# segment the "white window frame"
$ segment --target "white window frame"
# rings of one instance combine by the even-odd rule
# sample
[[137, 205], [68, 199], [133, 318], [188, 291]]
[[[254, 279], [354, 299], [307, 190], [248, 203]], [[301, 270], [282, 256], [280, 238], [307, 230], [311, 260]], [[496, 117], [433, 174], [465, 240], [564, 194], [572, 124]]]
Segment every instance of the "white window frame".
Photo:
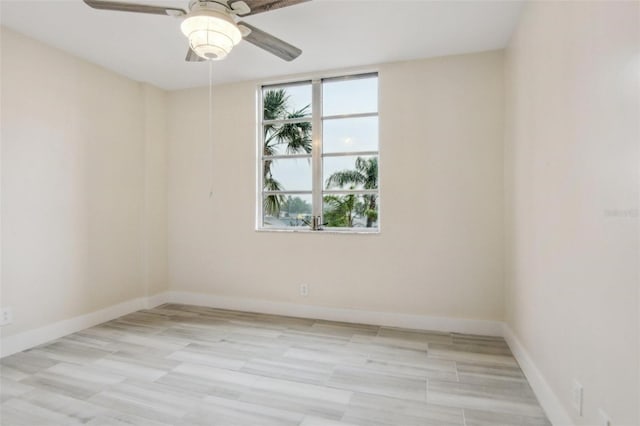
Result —
[[[379, 77], [378, 71], [368, 71], [352, 74], [342, 74], [333, 76], [306, 78], [292, 81], [274, 82], [265, 83], [258, 86], [257, 105], [258, 120], [257, 133], [257, 169], [256, 230], [268, 232], [297, 232], [379, 234], [381, 229], [380, 173], [378, 169], [378, 188], [374, 190], [361, 190], [325, 189], [323, 178], [323, 157], [360, 156], [377, 156], [380, 165], [380, 142], [378, 138], [378, 151], [366, 151], [331, 153], [327, 154], [323, 153], [323, 123], [327, 120], [354, 118], [379, 117], [379, 95], [378, 100], [377, 111], [372, 113], [360, 113], [323, 116], [322, 84], [326, 81], [347, 80], [363, 78]], [[264, 191], [263, 170], [265, 158], [263, 154], [264, 142], [264, 124], [282, 124], [298, 122], [311, 122], [312, 130], [312, 154], [288, 154], [269, 156], [271, 160], [284, 159], [311, 158], [312, 170], [312, 190], [293, 190], [273, 191], [274, 194], [291, 195], [312, 195], [312, 216], [318, 216], [323, 217], [323, 196], [332, 194], [336, 195], [351, 194], [359, 195], [376, 194], [378, 202], [378, 219], [376, 228], [356, 227], [324, 227], [320, 230], [313, 230], [308, 226], [294, 227], [263, 227], [263, 221], [264, 195], [271, 191]], [[264, 121], [263, 90], [270, 87], [284, 87], [311, 84], [312, 93], [311, 112], [311, 117], [281, 120]], [[379, 136], [379, 120], [377, 132]]]

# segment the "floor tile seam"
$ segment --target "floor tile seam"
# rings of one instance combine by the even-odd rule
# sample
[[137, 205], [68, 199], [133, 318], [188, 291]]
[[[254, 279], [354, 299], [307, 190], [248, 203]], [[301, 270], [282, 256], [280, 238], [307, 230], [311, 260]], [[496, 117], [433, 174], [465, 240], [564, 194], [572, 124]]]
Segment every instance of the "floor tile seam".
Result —
[[322, 383], [323, 386], [325, 386], [329, 387], [329, 383], [336, 373], [336, 369], [337, 369], [342, 366], [340, 363], [336, 363], [332, 364], [331, 372], [325, 379]]
[[537, 401], [529, 400], [511, 399], [497, 398], [489, 396], [477, 395], [463, 394], [459, 394], [439, 391], [435, 391], [436, 394], [457, 398], [470, 398], [476, 400], [481, 400], [485, 402], [499, 402], [503, 403], [516, 405], [525, 408], [541, 408]]
[[2, 406], [6, 405], [11, 408], [21, 413], [24, 413], [24, 411], [16, 409], [15, 407], [10, 407], [8, 403], [15, 400], [16, 401], [20, 403], [28, 402], [29, 403], [36, 406], [39, 409], [48, 411], [65, 418], [65, 420], [67, 419], [71, 420], [76, 418], [68, 414], [64, 414], [59, 412], [54, 411], [46, 407], [40, 406], [36, 404], [34, 404], [30, 401], [26, 401], [20, 398], [14, 397], [13, 397], [4, 401], [0, 406]]
[[[384, 397], [398, 399], [405, 401], [414, 402], [421, 402], [426, 404], [428, 403], [427, 399], [426, 388], [427, 384], [425, 384], [425, 393], [424, 398], [417, 399], [413, 398], [402, 397], [379, 393], [375, 393], [364, 390], [355, 390], [343, 388], [333, 384], [327, 383], [325, 387], [342, 391], [350, 392], [351, 394], [349, 401], [350, 401], [354, 394], [357, 393], [380, 397]], [[424, 381], [428, 383], [428, 379]]]
[[[259, 407], [263, 407], [267, 409], [274, 410], [287, 411], [291, 413], [300, 414], [304, 418], [309, 416], [313, 416], [313, 412], [299, 411], [295, 408], [291, 409], [284, 408], [277, 406], [268, 405], [267, 403], [261, 402], [251, 398], [247, 399], [242, 399], [245, 397], [250, 397], [252, 392], [261, 391], [258, 389], [250, 388], [249, 392], [241, 392], [237, 398], [223, 398], [225, 399]], [[333, 406], [337, 405], [342, 406], [343, 415], [346, 413], [355, 392], [341, 389], [337, 389], [346, 392], [350, 394], [347, 403], [338, 403], [320, 400], [315, 399], [321, 403], [319, 404], [330, 404]], [[308, 398], [308, 400], [313, 402], [314, 399]]]
[[[44, 371], [50, 370], [61, 365], [68, 364], [72, 366], [81, 367], [85, 367], [92, 368], [109, 375], [118, 377], [120, 379], [116, 382], [112, 383], [106, 383], [105, 386], [110, 386], [115, 384], [120, 383], [130, 378], [117, 372], [111, 371], [105, 367], [95, 364], [105, 358], [100, 358], [92, 361], [86, 364], [76, 364], [72, 362], [62, 361], [56, 364], [31, 375], [32, 377]], [[63, 377], [65, 376], [54, 371], [49, 371], [49, 373], [56, 374]]]
[[429, 353], [428, 357], [432, 359], [442, 360], [457, 361], [468, 363], [473, 363], [483, 367], [490, 367], [494, 366], [501, 367], [512, 367], [517, 365], [509, 362], [505, 362], [501, 360], [483, 359], [479, 360], [463, 359], [459, 359], [455, 354]]
[[425, 403], [428, 404], [429, 390], [429, 383], [430, 381], [427, 377], [426, 381], [425, 394]]
[[[543, 418], [542, 416], [530, 415], [519, 412], [515, 412], [512, 410], [506, 410], [499, 407], [489, 407], [485, 405], [481, 408], [475, 408], [465, 407], [458, 405], [454, 405], [440, 400], [437, 404], [427, 402], [427, 404], [435, 405], [441, 407], [452, 409], [457, 409], [461, 411], [465, 417], [465, 425], [466, 423], [466, 417], [465, 410], [476, 410], [483, 411], [488, 413], [510, 415], [518, 416], [526, 418], [533, 419]], [[528, 407], [522, 407], [518, 406], [517, 408], [530, 408]]]
[[[80, 397], [73, 395], [67, 393], [61, 392], [62, 395], [79, 400], [80, 401], [84, 401], [88, 402], [89, 399], [117, 384], [124, 382], [126, 378], [121, 381], [116, 383], [110, 384], [105, 385], [105, 387], [99, 389], [94, 392], [89, 392], [86, 397]], [[33, 391], [34, 390], [42, 390], [40, 387], [40, 383], [33, 384], [23, 383], [25, 385], [34, 387]], [[60, 386], [51, 386], [56, 390]], [[48, 381], [48, 379], [44, 379], [42, 380]], [[53, 390], [48, 390], [51, 392]], [[44, 390], [47, 390], [46, 387]]]
[[[102, 395], [105, 397], [115, 399], [126, 403], [131, 402], [149, 409], [154, 409], [153, 400], [146, 400], [142, 397], [138, 395], [127, 393], [121, 391], [109, 389], [104, 389], [98, 393], [104, 393], [110, 390], [111, 392], [110, 396]], [[203, 399], [204, 397], [193, 399], [189, 396], [189, 403], [187, 404], [190, 408], [185, 410], [185, 414], [190, 410], [188, 409], [195, 407], [199, 400]], [[174, 404], [169, 408], [174, 410], [181, 411], [185, 409], [180, 406]], [[99, 407], [101, 407], [92, 401], [88, 401], [85, 401]], [[118, 393], [126, 395], [125, 397], [119, 396]], [[134, 386], [134, 384], [127, 383], [132, 386]], [[155, 382], [149, 382], [150, 384]]]
[[499, 414], [508, 415], [521, 418], [521, 420], [526, 419], [544, 419], [548, 420], [546, 413], [542, 412], [542, 415], [533, 415], [521, 413], [517, 413], [502, 411], [498, 411], [483, 407], [483, 408], [463, 408], [466, 417], [466, 411], [478, 411], [482, 413], [493, 414]]
[[[442, 395], [457, 398], [469, 398], [476, 401], [483, 401], [485, 408], [482, 409], [485, 411], [499, 413], [519, 415], [524, 417], [539, 418], [540, 416], [529, 415], [521, 413], [513, 413], [515, 412], [497, 408], [486, 408], [488, 403], [496, 402], [503, 403], [514, 406], [519, 409], [539, 408], [544, 413], [538, 403], [528, 403], [523, 401], [513, 400], [507, 400], [500, 398], [494, 398], [486, 396], [465, 394], [461, 395], [456, 394], [439, 392]], [[445, 405], [447, 404], [439, 401], [439, 404], [453, 408], [470, 409], [457, 405]]]
[[376, 335], [372, 337], [375, 337], [373, 338], [377, 337], [381, 337], [380, 334], [383, 328], [383, 326], [378, 326], [378, 328], [376, 332]]
[[[377, 374], [380, 375], [399, 378], [412, 380], [413, 379], [424, 380], [428, 380], [429, 378], [428, 374], [419, 374], [399, 373], [381, 372], [377, 369], [372, 367], [368, 367], [368, 361], [376, 362], [377, 360], [374, 358], [368, 358], [365, 362], [365, 364], [347, 364], [341, 366], [347, 367], [364, 369]], [[403, 367], [414, 368], [422, 368], [418, 365], [406, 364], [396, 364]], [[378, 360], [378, 362], [385, 362], [387, 361], [382, 361]]]
[[[185, 412], [180, 418], [181, 421], [185, 421], [187, 416], [193, 414], [198, 409], [200, 405], [206, 405], [205, 399], [209, 396], [212, 396], [208, 394], [204, 394], [195, 404], [195, 405]], [[252, 403], [242, 401], [238, 398], [227, 398], [219, 397], [231, 401], [243, 402], [243, 403], [251, 405]], [[257, 406], [258, 404], [252, 404]], [[271, 408], [267, 406], [263, 407]], [[212, 395], [216, 396], [218, 395]], [[226, 408], [228, 407], [223, 407]]]
[[[511, 396], [515, 393], [513, 389], [505, 389], [501, 386], [493, 384], [487, 384], [471, 383], [459, 381], [454, 381], [443, 379], [430, 379], [438, 384], [449, 384], [458, 385], [466, 387], [478, 387], [484, 389], [495, 389], [499, 390], [504, 389], [505, 392], [509, 392], [505, 395], [498, 395], [502, 398]], [[521, 395], [527, 399], [532, 399], [536, 395], [529, 389], [525, 389], [525, 391], [520, 390], [520, 393], [528, 393], [528, 395]]]
[[[97, 413], [101, 410], [107, 410], [107, 408], [96, 404], [91, 401], [88, 400], [89, 398], [84, 399], [73, 396], [67, 395], [63, 395], [64, 397], [72, 399], [72, 400], [80, 402], [80, 403], [89, 405], [93, 408], [94, 408]], [[92, 396], [96, 395], [103, 391], [100, 391], [93, 395]], [[73, 418], [77, 418], [75, 416], [67, 415]], [[110, 386], [112, 385], [107, 385]], [[36, 390], [38, 389], [33, 389]]]
[[[482, 380], [487, 380], [499, 382], [506, 384], [517, 385], [521, 386], [525, 385], [529, 385], [526, 379], [517, 377], [508, 377], [496, 375], [491, 375], [475, 374], [463, 372], [464, 373], [460, 373], [467, 378], [476, 378]], [[466, 383], [475, 384], [472, 382], [467, 381]], [[463, 382], [460, 380], [461, 384]]]

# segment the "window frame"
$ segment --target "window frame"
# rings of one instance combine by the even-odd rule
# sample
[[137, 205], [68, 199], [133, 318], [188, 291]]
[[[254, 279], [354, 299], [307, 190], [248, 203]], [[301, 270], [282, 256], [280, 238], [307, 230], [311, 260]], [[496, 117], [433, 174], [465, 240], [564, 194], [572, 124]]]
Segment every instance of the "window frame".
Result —
[[[311, 77], [292, 80], [264, 82], [257, 86], [257, 122], [256, 219], [255, 230], [262, 232], [297, 232], [355, 234], [379, 234], [381, 230], [381, 194], [380, 173], [378, 168], [378, 189], [325, 189], [323, 177], [323, 161], [325, 157], [376, 156], [380, 165], [380, 102], [379, 98], [380, 76], [378, 70], [367, 70], [352, 73], [321, 76], [315, 75]], [[324, 195], [359, 195], [376, 194], [378, 201], [377, 209], [378, 215], [376, 227], [324, 227], [319, 230], [314, 230], [307, 226], [264, 227], [264, 196], [271, 194], [294, 195], [311, 195], [312, 207], [312, 216], [324, 217]], [[331, 115], [323, 116], [323, 83], [329, 81], [352, 80], [373, 77], [378, 78], [376, 112]], [[326, 120], [334, 120], [366, 117], [377, 117], [378, 150], [374, 151], [337, 152], [327, 154], [323, 152], [323, 125]], [[290, 87], [311, 84], [311, 116], [298, 118], [274, 120], [264, 120], [263, 94], [265, 89]], [[311, 158], [312, 191], [301, 190], [264, 191], [264, 164], [265, 158], [273, 160]], [[264, 157], [264, 126], [268, 124], [283, 124], [301, 122], [311, 122], [312, 154], [281, 154]]]

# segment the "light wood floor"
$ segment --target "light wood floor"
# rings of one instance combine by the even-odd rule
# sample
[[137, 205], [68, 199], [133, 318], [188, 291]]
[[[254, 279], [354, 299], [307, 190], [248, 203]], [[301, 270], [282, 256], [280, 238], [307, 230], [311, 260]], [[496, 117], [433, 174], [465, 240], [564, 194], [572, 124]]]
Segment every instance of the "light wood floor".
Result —
[[550, 425], [505, 342], [500, 338], [428, 332], [256, 314], [180, 305], [164, 305], [154, 309], [140, 311], [0, 360], [1, 425], [300, 425], [304, 426], [331, 425]]

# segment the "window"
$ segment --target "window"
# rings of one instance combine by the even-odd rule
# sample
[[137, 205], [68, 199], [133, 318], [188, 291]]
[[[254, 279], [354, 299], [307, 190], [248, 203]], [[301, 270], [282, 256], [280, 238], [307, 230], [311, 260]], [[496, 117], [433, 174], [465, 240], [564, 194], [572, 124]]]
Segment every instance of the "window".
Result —
[[321, 227], [328, 230], [377, 231], [379, 226], [378, 143], [378, 78], [376, 73], [265, 86], [261, 88], [261, 131], [259, 143], [259, 186], [258, 229], [309, 229]]

